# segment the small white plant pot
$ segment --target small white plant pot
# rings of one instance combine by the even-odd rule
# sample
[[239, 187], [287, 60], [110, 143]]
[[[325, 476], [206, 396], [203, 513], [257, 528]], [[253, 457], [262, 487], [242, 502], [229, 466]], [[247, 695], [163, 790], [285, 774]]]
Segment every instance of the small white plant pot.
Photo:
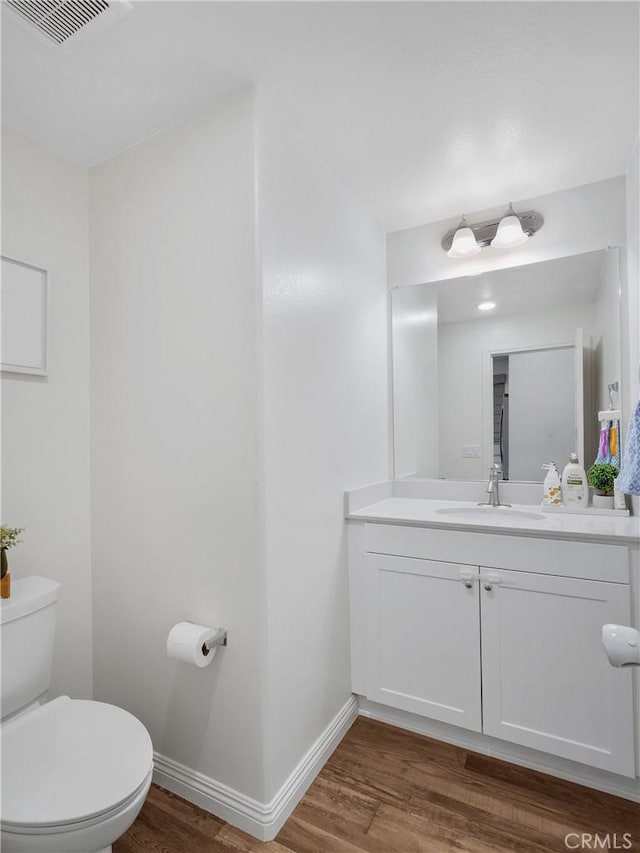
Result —
[[594, 494], [592, 498], [592, 504], [594, 508], [603, 509], [614, 509], [614, 496], [604, 495], [598, 494]]

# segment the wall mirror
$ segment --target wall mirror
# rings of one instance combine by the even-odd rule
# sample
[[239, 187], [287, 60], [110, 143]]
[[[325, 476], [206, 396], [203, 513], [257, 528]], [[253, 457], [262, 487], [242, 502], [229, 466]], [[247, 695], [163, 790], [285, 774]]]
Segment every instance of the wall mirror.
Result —
[[394, 289], [391, 294], [393, 365], [394, 466], [396, 478], [414, 477], [485, 481], [490, 464], [501, 462], [504, 480], [532, 482], [543, 481], [542, 463], [554, 460], [561, 470], [574, 450], [587, 469], [595, 461], [599, 410], [609, 408], [608, 385], [620, 380], [620, 295], [617, 248], [464, 277]]

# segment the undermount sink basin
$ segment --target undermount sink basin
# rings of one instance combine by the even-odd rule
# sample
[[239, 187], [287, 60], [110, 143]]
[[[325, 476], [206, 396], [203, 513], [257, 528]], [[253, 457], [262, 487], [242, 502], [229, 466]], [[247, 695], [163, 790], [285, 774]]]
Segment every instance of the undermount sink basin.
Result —
[[499, 517], [518, 519], [535, 520], [546, 520], [546, 516], [540, 513], [506, 507], [476, 506], [467, 506], [465, 507], [447, 507], [439, 508], [434, 511], [438, 514], [449, 515], [462, 518], [471, 516], [476, 519]]

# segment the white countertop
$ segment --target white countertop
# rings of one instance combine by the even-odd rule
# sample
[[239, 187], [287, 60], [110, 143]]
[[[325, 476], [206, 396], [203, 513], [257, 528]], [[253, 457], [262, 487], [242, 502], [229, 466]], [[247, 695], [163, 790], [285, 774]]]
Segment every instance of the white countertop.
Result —
[[384, 523], [414, 525], [444, 529], [460, 529], [469, 531], [488, 532], [555, 538], [578, 539], [600, 539], [633, 542], [640, 542], [640, 519], [636, 517], [622, 516], [577, 515], [557, 513], [542, 513], [540, 506], [515, 505], [512, 510], [534, 513], [544, 518], [527, 518], [515, 515], [511, 517], [504, 510], [492, 516], [490, 508], [479, 517], [438, 513], [438, 509], [475, 509], [478, 504], [470, 502], [437, 500], [418, 498], [402, 498], [392, 497], [352, 511], [347, 515], [347, 519]]

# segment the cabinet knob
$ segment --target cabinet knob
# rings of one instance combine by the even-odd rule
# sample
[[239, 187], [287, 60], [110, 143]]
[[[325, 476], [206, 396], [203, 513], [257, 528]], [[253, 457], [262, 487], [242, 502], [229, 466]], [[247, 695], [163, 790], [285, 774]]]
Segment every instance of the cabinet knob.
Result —
[[487, 583], [484, 584], [484, 589], [489, 592], [490, 591], [492, 591], [494, 585]]
[[464, 586], [468, 589], [472, 589], [473, 587], [473, 582], [470, 580], [466, 580]]

